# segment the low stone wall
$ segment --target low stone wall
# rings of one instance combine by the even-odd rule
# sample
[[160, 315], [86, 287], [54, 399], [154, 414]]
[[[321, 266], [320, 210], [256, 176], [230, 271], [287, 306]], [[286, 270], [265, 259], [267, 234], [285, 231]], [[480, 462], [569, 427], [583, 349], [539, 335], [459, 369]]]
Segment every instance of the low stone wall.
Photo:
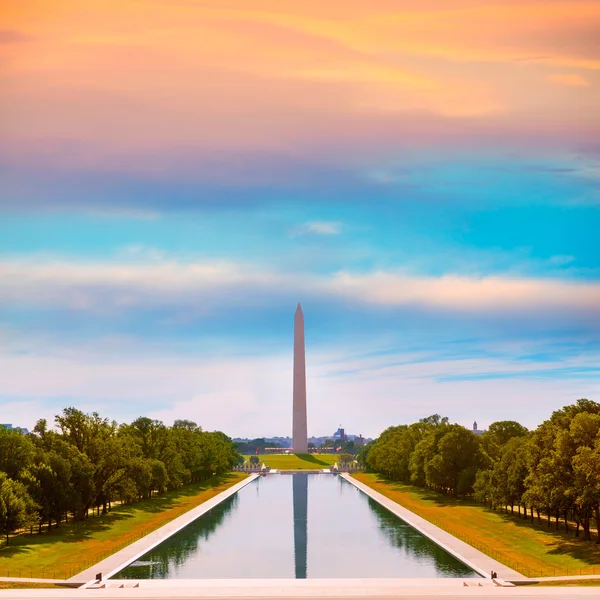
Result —
[[232, 470], [236, 472], [253, 473], [257, 473], [268, 472], [272, 469], [269, 467], [263, 470], [261, 467], [249, 467], [237, 466], [232, 469]]

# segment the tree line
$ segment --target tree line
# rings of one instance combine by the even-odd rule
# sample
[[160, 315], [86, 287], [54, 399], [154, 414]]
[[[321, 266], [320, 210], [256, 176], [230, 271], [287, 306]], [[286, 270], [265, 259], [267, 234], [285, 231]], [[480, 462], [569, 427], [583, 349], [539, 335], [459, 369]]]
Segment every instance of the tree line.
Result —
[[157, 420], [141, 417], [129, 424], [122, 424], [100, 417], [98, 413], [85, 414], [74, 408], [67, 408], [55, 418], [56, 430], [49, 429], [46, 420], [39, 420], [32, 433], [27, 435], [0, 426], [0, 530], [8, 544], [10, 534], [22, 528], [37, 529], [41, 533], [43, 525], [59, 527], [62, 522], [85, 520], [91, 509], [106, 513], [114, 501], [131, 503], [230, 471], [241, 459], [230, 438], [220, 432], [204, 432], [195, 422], [179, 419], [170, 427]]
[[[279, 443], [265, 441], [265, 438], [256, 438], [246, 442], [236, 442], [235, 446], [238, 452], [244, 455], [259, 454], [266, 454], [266, 448], [286, 450], [288, 448]], [[319, 446], [312, 442], [308, 442], [308, 449], [309, 453], [319, 452], [317, 450], [331, 450], [341, 446], [340, 452], [355, 455], [358, 451], [360, 447], [354, 440], [338, 440], [328, 439], [323, 441]]]
[[390, 427], [360, 452], [359, 461], [369, 469], [393, 480], [412, 484], [457, 497], [472, 497], [490, 508], [514, 512], [531, 521], [545, 519], [550, 526], [568, 531], [571, 523], [576, 537], [583, 531], [583, 539], [590, 541], [592, 521], [598, 532], [596, 543], [600, 543], [600, 404], [587, 399], [581, 399], [557, 411], [532, 432], [515, 421], [500, 421], [491, 424], [487, 432], [479, 435], [457, 424], [450, 424], [448, 418], [435, 415], [420, 420], [416, 423]]
[[[318, 447], [313, 443], [309, 443], [308, 446], [309, 452], [317, 452], [321, 450], [333, 449], [341, 454], [349, 454], [356, 455], [361, 447], [353, 440], [347, 440], [349, 439], [342, 440], [326, 439]], [[338, 452], [337, 447], [341, 449]]]
[[278, 443], [265, 441], [265, 438], [256, 438], [246, 442], [235, 442], [235, 447], [238, 452], [243, 455], [256, 454], [265, 454], [265, 448], [278, 448], [285, 449], [282, 445]]

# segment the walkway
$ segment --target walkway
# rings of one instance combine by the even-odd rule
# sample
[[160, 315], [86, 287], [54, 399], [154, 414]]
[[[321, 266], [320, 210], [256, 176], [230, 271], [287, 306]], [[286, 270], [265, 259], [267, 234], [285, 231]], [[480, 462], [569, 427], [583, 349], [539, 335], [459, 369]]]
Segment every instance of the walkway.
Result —
[[[103, 589], [59, 589], [0, 590], [0, 599], [91, 600], [121, 599], [150, 600], [167, 598], [171, 600], [199, 598], [273, 599], [277, 598], [352, 599], [362, 598], [372, 600], [387, 599], [410, 600], [425, 599], [462, 600], [470, 598], [498, 598], [510, 600], [527, 600], [537, 598], [553, 600], [598, 599], [598, 588], [562, 588], [533, 586], [495, 587], [490, 580], [483, 580], [482, 586], [465, 585], [459, 580], [422, 579], [418, 580], [378, 579], [328, 579], [274, 580], [205, 580], [195, 581], [189, 580], [165, 581], [165, 585], [156, 585], [156, 580], [140, 583], [140, 587], [111, 587]], [[121, 580], [120, 585], [127, 583]]]
[[375, 500], [435, 543], [483, 576], [489, 578], [492, 571], [496, 572], [499, 579], [509, 581], [526, 579], [523, 575], [495, 560], [407, 509], [344, 472], [341, 476], [360, 490]]

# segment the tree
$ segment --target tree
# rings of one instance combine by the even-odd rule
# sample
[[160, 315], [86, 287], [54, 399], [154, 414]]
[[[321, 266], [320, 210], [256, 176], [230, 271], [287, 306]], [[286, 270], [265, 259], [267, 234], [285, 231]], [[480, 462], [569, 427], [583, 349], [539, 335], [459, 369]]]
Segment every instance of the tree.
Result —
[[0, 472], [0, 533], [4, 535], [8, 545], [9, 541], [9, 537], [15, 530], [29, 526], [37, 521], [36, 506], [34, 502], [29, 495], [23, 483], [8, 478], [5, 473]]
[[339, 461], [340, 459], [340, 465], [348, 465], [348, 466], [352, 464], [354, 460], [354, 456], [350, 454], [344, 453], [343, 452], [340, 456]]
[[[102, 505], [104, 514], [106, 512], [111, 492], [119, 485], [120, 479], [126, 475], [128, 463], [136, 456], [136, 446], [123, 436], [117, 436], [117, 424], [100, 417], [98, 413], [86, 414], [74, 408], [65, 408], [62, 415], [56, 415], [56, 423], [61, 431], [61, 439], [74, 447], [88, 459], [84, 471], [78, 474], [89, 477], [91, 494], [86, 494], [81, 496], [84, 503], [75, 514], [75, 518], [80, 519], [84, 518], [89, 508]], [[85, 483], [79, 480], [79, 484]]]
[[195, 422], [188, 420], [175, 420], [173, 425], [173, 429], [181, 429], [194, 432], [201, 432], [202, 428], [198, 426]]
[[596, 543], [600, 545], [600, 438], [594, 443], [594, 448], [586, 447], [579, 447], [576, 455], [573, 459], [574, 483], [578, 493], [575, 502], [579, 507], [590, 506], [594, 512], [597, 530], [597, 536]]
[[370, 468], [374, 470], [385, 474], [388, 478], [407, 482], [410, 477], [409, 461], [414, 448], [420, 437], [416, 429], [404, 425], [389, 428], [382, 433], [373, 446], [369, 453], [368, 462]]
[[449, 426], [447, 422], [443, 423], [435, 424], [425, 422], [425, 420], [421, 420], [420, 424], [425, 425], [421, 438], [415, 446], [413, 451], [410, 456], [409, 462], [410, 478], [411, 482], [419, 486], [423, 486], [427, 485], [432, 486], [431, 477], [427, 477], [430, 462], [437, 453], [437, 446], [439, 441], [445, 434]]
[[34, 427], [33, 431], [37, 434], [42, 438], [48, 433], [47, 420], [45, 419], [39, 419]]
[[87, 515], [88, 508], [94, 505], [94, 501], [96, 494], [94, 479], [95, 468], [89, 457], [74, 446], [59, 438], [52, 441], [52, 450], [58, 455], [68, 462], [69, 467], [68, 500], [69, 510], [77, 521], [84, 519]]
[[57, 526], [71, 508], [75, 507], [71, 504], [74, 496], [71, 481], [72, 470], [70, 462], [52, 449], [50, 452], [39, 451], [36, 458], [36, 462], [24, 472], [22, 479], [30, 495], [37, 505], [38, 509], [38, 522], [40, 533], [42, 523], [47, 523], [50, 530], [52, 521], [55, 521]]
[[221, 475], [231, 470], [234, 465], [238, 464], [240, 458], [232, 443], [231, 439], [221, 432], [217, 431], [204, 434], [208, 442], [210, 461], [210, 470], [207, 476], [211, 476], [214, 474]]
[[[576, 510], [585, 515], [591, 512], [594, 516], [598, 530], [597, 543], [600, 543], [600, 413], [592, 414], [586, 412], [577, 414], [573, 418], [570, 425], [568, 435], [570, 439], [569, 447], [574, 450], [571, 462], [573, 477], [572, 486], [567, 493], [573, 500]], [[584, 535], [589, 533], [589, 527], [586, 532], [584, 520]]]
[[102, 419], [98, 413], [85, 414], [81, 411], [72, 407], [63, 409], [63, 415], [56, 415], [55, 420], [56, 424], [60, 429], [64, 440], [73, 445], [80, 451], [90, 456], [97, 452], [98, 440], [104, 438], [113, 434], [116, 428], [115, 422], [111, 425], [107, 419]]
[[[549, 518], [553, 515], [558, 529], [560, 516], [564, 518], [565, 528], [568, 528], [568, 518], [570, 511], [579, 525], [583, 525], [584, 539], [591, 540], [590, 521], [595, 510], [593, 498], [587, 493], [582, 493], [581, 486], [585, 477], [583, 472], [576, 473], [574, 469], [585, 469], [588, 463], [585, 459], [593, 457], [582, 448], [594, 449], [598, 436], [600, 405], [587, 399], [580, 399], [575, 404], [567, 406], [553, 413], [550, 419], [541, 424], [532, 435], [529, 447], [529, 473], [525, 481], [527, 488], [524, 498], [536, 508], [545, 510]], [[575, 460], [578, 455], [584, 458]]]
[[375, 446], [378, 440], [374, 440], [363, 445], [357, 456], [358, 463], [363, 467], [365, 467], [369, 470], [374, 471], [376, 470], [370, 465], [370, 454], [372, 450]]
[[30, 524], [57, 526], [72, 515], [75, 521], [87, 518], [90, 508], [102, 509], [103, 513], [109, 509], [111, 500], [117, 498], [129, 503], [191, 482], [199, 481], [230, 470], [243, 459], [236, 451], [231, 439], [222, 432], [205, 432], [193, 421], [177, 420], [172, 427], [166, 427], [162, 422], [143, 417], [121, 427], [96, 413], [86, 414], [71, 406], [55, 417], [58, 431], [49, 430], [44, 418], [37, 421], [34, 435], [26, 435], [0, 427], [0, 469], [3, 473], [4, 489], [2, 514], [6, 517], [3, 532], [24, 520], [12, 509], [22, 503]]
[[474, 497], [485, 505], [489, 502], [492, 508], [495, 506], [494, 489], [492, 478], [493, 473], [492, 469], [481, 469], [477, 472], [475, 481], [473, 485]]
[[511, 506], [512, 513], [515, 503], [520, 508], [526, 488], [525, 481], [528, 471], [528, 444], [526, 436], [516, 436], [508, 439], [501, 447], [501, 453], [492, 470], [493, 499], [503, 506]]
[[493, 462], [500, 458], [502, 448], [510, 439], [527, 435], [528, 431], [526, 428], [515, 421], [499, 421], [491, 424], [486, 432], [481, 436], [482, 450], [487, 457]]
[[6, 473], [8, 477], [16, 479], [21, 471], [32, 463], [34, 455], [34, 447], [29, 436], [23, 434], [17, 430], [10, 430], [6, 427], [0, 426], [0, 471]]
[[441, 425], [446, 425], [450, 423], [448, 417], [442, 417], [438, 414], [435, 414], [428, 417], [419, 419], [419, 423], [427, 425], [432, 425], [436, 426]]
[[464, 495], [472, 493], [478, 469], [481, 463], [480, 444], [479, 438], [472, 432], [459, 425], [449, 425], [442, 429], [443, 434], [438, 441], [435, 453], [425, 465], [425, 475], [427, 483], [431, 486], [449, 492], [453, 495]]
[[358, 448], [356, 444], [353, 440], [347, 440], [342, 443], [342, 447], [341, 452], [345, 454], [349, 454], [354, 455], [358, 452]]

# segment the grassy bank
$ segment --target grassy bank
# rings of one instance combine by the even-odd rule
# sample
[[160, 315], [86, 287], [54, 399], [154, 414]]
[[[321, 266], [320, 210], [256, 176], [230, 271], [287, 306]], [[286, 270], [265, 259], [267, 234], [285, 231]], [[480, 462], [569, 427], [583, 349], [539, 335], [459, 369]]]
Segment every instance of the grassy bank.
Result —
[[546, 587], [570, 587], [593, 586], [600, 586], [600, 580], [594, 579], [574, 579], [576, 580], [562, 581], [545, 581], [534, 584], [531, 584], [537, 587], [539, 586]]
[[[319, 454], [291, 454], [287, 455], [283, 454], [259, 454], [260, 466], [264, 463], [271, 468], [284, 470], [288, 469], [317, 470], [327, 468], [337, 462], [339, 463], [339, 455]], [[243, 457], [248, 460], [249, 456]]]
[[0, 589], [53, 589], [60, 588], [65, 589], [65, 587], [60, 585], [49, 583], [32, 583], [10, 582], [6, 582], [0, 581]]
[[529, 577], [568, 575], [600, 574], [600, 545], [572, 537], [572, 533], [558, 532], [547, 528], [545, 522], [532, 524], [528, 521], [502, 513], [492, 511], [475, 502], [458, 500], [411, 486], [385, 480], [374, 474], [356, 473], [355, 478], [453, 535], [515, 570]]
[[82, 522], [63, 526], [48, 533], [38, 534], [23, 534], [11, 539], [10, 545], [0, 549], [0, 577], [25, 577], [65, 579], [76, 574], [188, 511], [242, 480], [246, 475], [242, 473], [234, 473], [219, 477], [128, 506], [121, 505], [114, 508], [108, 515], [91, 517]]

